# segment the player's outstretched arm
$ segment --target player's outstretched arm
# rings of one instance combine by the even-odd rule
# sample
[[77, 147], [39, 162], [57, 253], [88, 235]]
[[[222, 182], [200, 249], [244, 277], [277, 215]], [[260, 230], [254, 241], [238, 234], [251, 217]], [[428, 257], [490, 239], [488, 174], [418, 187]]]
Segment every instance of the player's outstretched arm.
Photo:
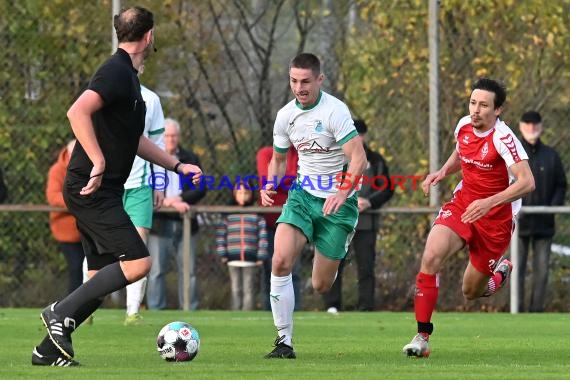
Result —
[[522, 160], [508, 167], [516, 180], [511, 185], [501, 192], [491, 197], [492, 207], [514, 201], [531, 192], [535, 189], [535, 183], [533, 175], [529, 165], [528, 160]]
[[193, 183], [198, 183], [202, 172], [198, 166], [190, 164], [181, 163], [179, 164], [178, 160], [173, 157], [161, 149], [145, 136], [141, 136], [139, 140], [139, 144], [137, 152], [137, 155], [146, 160], [162, 167], [168, 170], [174, 171], [177, 173], [181, 173], [185, 175], [193, 174], [192, 179]]
[[345, 175], [347, 180], [343, 181], [339, 189], [335, 194], [328, 197], [324, 202], [322, 212], [326, 216], [337, 212], [345, 202], [348, 196], [355, 188], [359, 182], [358, 180], [350, 180], [353, 179], [360, 178], [367, 165], [367, 160], [362, 141], [360, 136], [356, 136], [345, 143], [342, 147], [344, 153], [350, 162]]
[[422, 189], [426, 197], [429, 193], [430, 187], [435, 186], [442, 180], [449, 175], [453, 174], [457, 172], [461, 169], [460, 161], [458, 152], [455, 149], [441, 169], [435, 172], [428, 174], [422, 183]]
[[534, 190], [535, 185], [533, 176], [527, 160], [523, 160], [510, 166], [510, 169], [517, 180], [504, 190], [490, 197], [473, 201], [467, 208], [461, 218], [462, 222], [467, 223], [473, 223], [488, 213], [494, 207], [502, 204], [509, 203], [520, 198], [526, 194]]

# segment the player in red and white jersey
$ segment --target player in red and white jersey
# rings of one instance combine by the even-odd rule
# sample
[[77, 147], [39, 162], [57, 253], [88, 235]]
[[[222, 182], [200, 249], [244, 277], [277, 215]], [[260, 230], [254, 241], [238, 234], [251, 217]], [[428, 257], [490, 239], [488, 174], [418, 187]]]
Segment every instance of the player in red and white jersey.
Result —
[[462, 291], [466, 299], [470, 300], [491, 295], [505, 285], [513, 264], [501, 257], [509, 245], [514, 224], [514, 216], [520, 207], [520, 198], [534, 189], [534, 179], [528, 163], [528, 157], [521, 144], [507, 125], [499, 119], [506, 96], [506, 89], [494, 80], [483, 78], [473, 83], [469, 106], [469, 114], [460, 120], [455, 130], [456, 148], [441, 169], [428, 175], [421, 186], [426, 196], [431, 186], [435, 186], [448, 175], [461, 171], [463, 178], [455, 190], [452, 200], [443, 205], [428, 236], [422, 258], [420, 271], [417, 276], [414, 302], [418, 333], [402, 350], [409, 356], [428, 357], [430, 352], [428, 342], [433, 330], [431, 319], [437, 301], [439, 284], [438, 274], [447, 258], [467, 246], [469, 250], [469, 261], [464, 273]]

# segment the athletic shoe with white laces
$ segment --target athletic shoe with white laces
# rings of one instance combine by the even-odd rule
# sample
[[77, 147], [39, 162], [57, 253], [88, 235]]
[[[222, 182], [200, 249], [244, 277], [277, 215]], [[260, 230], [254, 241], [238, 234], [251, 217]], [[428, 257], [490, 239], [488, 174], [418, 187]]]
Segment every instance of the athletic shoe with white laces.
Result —
[[32, 365], [43, 366], [57, 366], [61, 367], [80, 366], [80, 363], [72, 359], [68, 359], [61, 355], [43, 355], [38, 352], [36, 347], [35, 347], [32, 354]]
[[43, 310], [40, 316], [47, 330], [50, 339], [62, 354], [68, 359], [72, 359], [74, 356], [74, 351], [72, 346], [71, 333], [75, 330], [76, 324], [74, 319], [69, 317], [62, 317], [55, 313], [54, 308], [57, 302], [55, 302]]
[[265, 356], [266, 359], [276, 358], [285, 359], [295, 359], [296, 357], [295, 353], [292, 347], [282, 342], [286, 339], [284, 334], [282, 337], [277, 337], [274, 343], [275, 347], [272, 351]]
[[430, 351], [428, 341], [429, 337], [419, 333], [415, 335], [411, 342], [403, 347], [403, 351], [407, 356], [412, 357], [426, 358], [430, 356]]

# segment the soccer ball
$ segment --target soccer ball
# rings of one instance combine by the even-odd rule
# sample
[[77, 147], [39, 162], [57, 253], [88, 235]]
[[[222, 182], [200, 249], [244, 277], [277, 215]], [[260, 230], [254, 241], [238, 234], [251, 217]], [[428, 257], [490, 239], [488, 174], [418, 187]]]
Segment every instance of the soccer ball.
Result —
[[194, 359], [198, 353], [200, 344], [200, 338], [197, 330], [191, 325], [187, 323], [179, 321], [175, 321], [167, 324], [159, 331], [157, 338], [157, 349], [160, 356], [167, 361], [174, 361], [179, 362], [186, 361], [190, 361]]

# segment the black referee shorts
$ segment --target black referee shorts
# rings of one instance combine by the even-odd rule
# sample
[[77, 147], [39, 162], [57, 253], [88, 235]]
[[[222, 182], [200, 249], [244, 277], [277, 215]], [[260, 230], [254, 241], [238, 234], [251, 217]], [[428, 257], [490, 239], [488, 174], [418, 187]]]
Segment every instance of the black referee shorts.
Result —
[[83, 184], [66, 181], [63, 192], [66, 204], [70, 212], [76, 217], [78, 229], [81, 235], [82, 243], [86, 256], [89, 270], [97, 270], [117, 261], [128, 261], [148, 257], [149, 253], [147, 248], [125, 210], [122, 202], [123, 188], [100, 188], [93, 194], [85, 196], [79, 194]]

